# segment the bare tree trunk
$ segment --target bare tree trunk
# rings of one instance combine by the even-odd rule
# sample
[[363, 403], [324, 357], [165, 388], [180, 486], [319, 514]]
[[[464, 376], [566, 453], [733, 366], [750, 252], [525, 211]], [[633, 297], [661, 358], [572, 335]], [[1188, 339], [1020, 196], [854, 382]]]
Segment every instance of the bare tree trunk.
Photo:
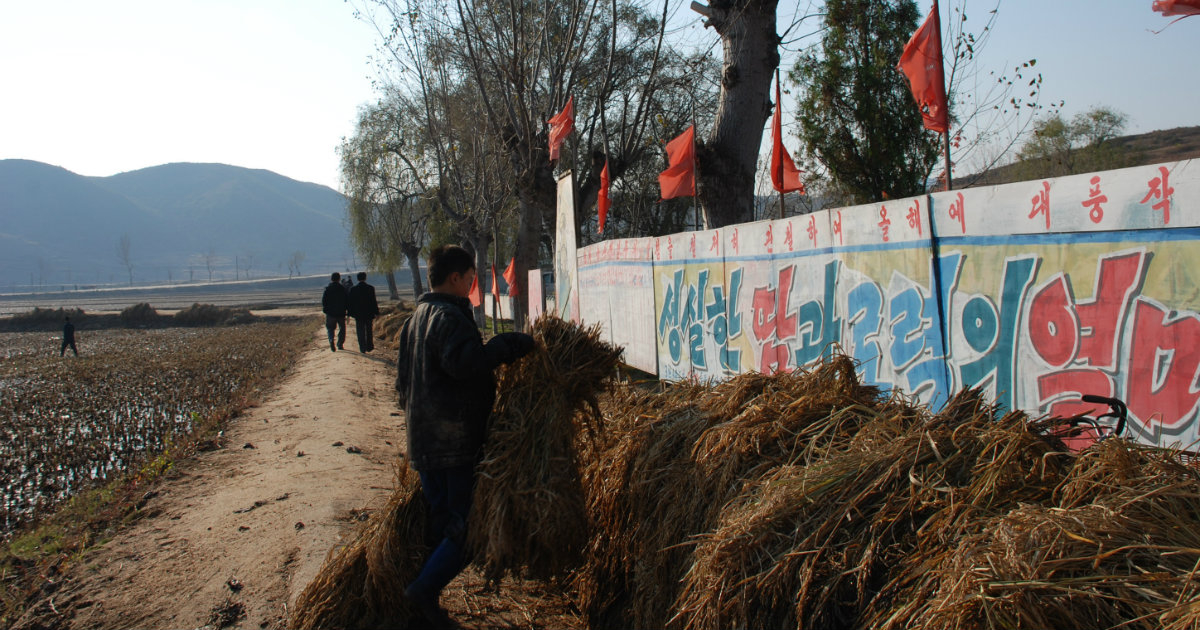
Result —
[[766, 121], [771, 114], [770, 87], [773, 75], [780, 61], [776, 20], [777, 0], [715, 0], [708, 8], [693, 1], [692, 8], [707, 17], [706, 25], [714, 28], [721, 37], [724, 53], [721, 92], [715, 123], [705, 142], [697, 148], [698, 200], [712, 228], [754, 220], [754, 186], [758, 154]]
[[399, 301], [400, 297], [399, 298], [398, 285], [395, 276], [395, 270], [388, 270], [385, 274], [385, 278], [388, 286], [389, 294], [389, 299], [395, 301]]
[[513, 302], [513, 325], [515, 331], [525, 331], [529, 304], [528, 270], [536, 268], [538, 264], [539, 236], [542, 232], [543, 216], [540, 209], [522, 200], [520, 204], [520, 214], [515, 249], [516, 286], [519, 295]]
[[420, 248], [415, 246], [405, 248], [404, 253], [407, 258], [413, 286], [413, 290], [414, 300], [419, 299], [421, 295], [425, 292], [423, 285], [419, 267]]

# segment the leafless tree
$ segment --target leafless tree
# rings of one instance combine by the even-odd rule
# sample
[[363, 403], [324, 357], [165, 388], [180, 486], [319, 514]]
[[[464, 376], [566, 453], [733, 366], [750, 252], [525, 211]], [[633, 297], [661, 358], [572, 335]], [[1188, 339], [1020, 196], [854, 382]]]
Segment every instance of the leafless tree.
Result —
[[[537, 265], [542, 245], [552, 245], [558, 171], [574, 171], [576, 207], [581, 219], [590, 216], [600, 184], [599, 175], [607, 159], [612, 180], [620, 181], [636, 162], [657, 155], [667, 132], [683, 131], [666, 124], [687, 112], [663, 111], [662, 90], [694, 89], [691, 84], [664, 81], [663, 67], [680, 56], [664, 46], [667, 5], [657, 19], [627, 0], [455, 0], [452, 4], [435, 0], [379, 0], [373, 4], [385, 11], [387, 27], [380, 30], [397, 66], [418, 95], [431, 136], [454, 139], [433, 155], [441, 198], [466, 190], [451, 173], [450, 151], [466, 150], [482, 157], [500, 156], [507, 174], [501, 187], [491, 189], [516, 198], [515, 255], [520, 296], [526, 296], [524, 271]], [[547, 120], [574, 96], [577, 129], [556, 164], [549, 160]], [[461, 228], [479, 235], [501, 232], [478, 217]], [[509, 211], [503, 195], [481, 200], [498, 213]], [[453, 115], [455, 108], [469, 112], [469, 118]], [[515, 316], [520, 322], [525, 308], [521, 303]], [[485, 260], [482, 248], [476, 248], [479, 261]]]
[[208, 274], [208, 279], [211, 284], [213, 278], [213, 273], [217, 260], [217, 256], [214, 249], [210, 247], [207, 252], [203, 254], [203, 258]]

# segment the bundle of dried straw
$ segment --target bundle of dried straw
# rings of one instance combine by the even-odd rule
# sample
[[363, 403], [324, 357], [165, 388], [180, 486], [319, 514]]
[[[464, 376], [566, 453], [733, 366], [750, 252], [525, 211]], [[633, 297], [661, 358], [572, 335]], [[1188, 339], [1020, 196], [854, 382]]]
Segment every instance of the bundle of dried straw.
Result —
[[732, 627], [993, 629], [1065, 627], [1200, 628], [1200, 473], [1173, 453], [1113, 439], [1079, 455], [1068, 452], [1050, 430], [1056, 420], [1031, 420], [1020, 412], [1002, 413], [976, 390], [962, 391], [937, 414], [859, 383], [848, 358], [838, 357], [814, 369], [787, 374], [738, 376], [720, 385], [678, 384], [653, 393], [619, 390], [606, 405], [607, 431], [585, 477], [595, 532], [573, 586], [591, 627], [728, 628]]
[[602, 426], [597, 397], [610, 386], [621, 357], [621, 350], [603, 341], [599, 327], [585, 329], [556, 317], [539, 317], [532, 330], [537, 343], [534, 352], [503, 370], [483, 460], [478, 466], [475, 497], [469, 523], [468, 542], [476, 554], [475, 560], [493, 580], [509, 572], [542, 579], [562, 576], [578, 565], [591, 529], [581, 486], [581, 454], [589, 451]]

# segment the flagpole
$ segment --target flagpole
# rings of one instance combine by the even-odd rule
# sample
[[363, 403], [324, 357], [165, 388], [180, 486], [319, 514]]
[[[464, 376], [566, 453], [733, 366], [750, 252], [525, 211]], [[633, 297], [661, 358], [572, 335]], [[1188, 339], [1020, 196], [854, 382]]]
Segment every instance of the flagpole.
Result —
[[[943, 74], [943, 94], [946, 96], [944, 106], [946, 125], [946, 129], [944, 133], [946, 184], [946, 191], [953, 190], [951, 165], [950, 140], [950, 124], [948, 94], [946, 92]], [[936, 30], [940, 41], [941, 37], [940, 16], [940, 11], [938, 8], [937, 0], [934, 0], [933, 7]], [[944, 54], [941, 54], [942, 62], [944, 65]]]
[[700, 212], [698, 208], [698, 197], [699, 181], [697, 165], [695, 155], [695, 128], [696, 124], [695, 105], [694, 100], [691, 104], [691, 113], [693, 134], [692, 139], [693, 144], [691, 153], [693, 162], [692, 166], [693, 192], [694, 231], [700, 231]]
[[[784, 184], [784, 163], [780, 155], [778, 171], [778, 181], [780, 182], [779, 193], [779, 220], [785, 219], [785, 209], [784, 190], [786, 187]], [[776, 114], [782, 122], [781, 101], [780, 69], [777, 67], [775, 73], [776, 84], [777, 88], [776, 93]], [[782, 141], [782, 131], [780, 131], [780, 141]], [[779, 149], [773, 145], [773, 151]]]
[[[498, 254], [499, 242], [498, 217], [493, 219], [493, 236], [494, 240], [493, 251], [492, 274], [492, 283], [493, 287], [498, 287], [498, 283], [495, 277], [496, 269], [496, 264], [498, 260]], [[493, 334], [496, 334], [498, 330], [498, 322], [497, 318], [499, 306], [499, 299], [495, 292], [493, 292], [493, 327]]]
[[953, 190], [951, 167], [950, 144], [949, 127], [947, 124], [947, 131], [943, 134], [945, 146], [945, 159], [946, 181], [946, 191]]

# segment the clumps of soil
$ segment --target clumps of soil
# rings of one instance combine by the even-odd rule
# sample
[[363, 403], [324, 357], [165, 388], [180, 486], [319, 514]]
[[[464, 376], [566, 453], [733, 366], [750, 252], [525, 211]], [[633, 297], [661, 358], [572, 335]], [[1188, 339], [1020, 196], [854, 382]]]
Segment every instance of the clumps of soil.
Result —
[[208, 620], [207, 627], [216, 628], [220, 629], [235, 625], [238, 621], [246, 616], [246, 612], [243, 603], [231, 600], [233, 598], [226, 598], [223, 602], [215, 606], [212, 611]]

